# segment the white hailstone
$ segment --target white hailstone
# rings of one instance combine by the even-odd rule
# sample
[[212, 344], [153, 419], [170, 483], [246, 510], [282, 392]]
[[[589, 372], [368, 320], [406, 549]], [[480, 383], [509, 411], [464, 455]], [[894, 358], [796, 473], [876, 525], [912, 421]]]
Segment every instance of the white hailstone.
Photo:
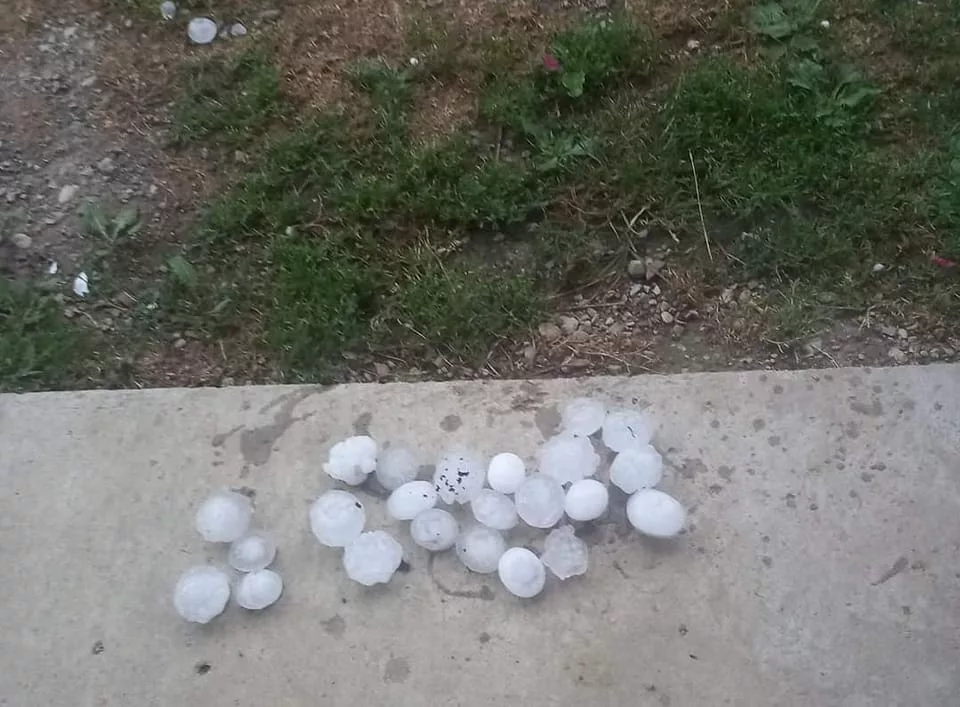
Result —
[[218, 29], [216, 22], [209, 18], [205, 17], [196, 17], [190, 20], [187, 30], [189, 39], [196, 44], [209, 44], [217, 37]]
[[545, 585], [545, 572], [544, 565], [538, 557], [528, 549], [516, 547], [508, 550], [500, 557], [497, 568], [499, 577], [502, 583], [509, 592], [520, 598], [530, 598], [540, 593]]
[[626, 508], [627, 516], [630, 523], [636, 530], [646, 535], [661, 538], [668, 538], [676, 536], [682, 529], [685, 523], [686, 514], [681, 504], [671, 496], [661, 491], [653, 489], [645, 489], [636, 492], [628, 500]]
[[653, 423], [649, 416], [644, 413], [633, 410], [619, 410], [608, 414], [604, 421], [602, 428], [602, 439], [605, 445], [616, 453], [629, 448], [641, 447], [650, 443], [654, 433]]
[[310, 509], [309, 514], [311, 530], [322, 544], [331, 547], [344, 547], [354, 540], [361, 534], [366, 520], [363, 506], [353, 494], [339, 490], [330, 490], [319, 496]]
[[627, 449], [617, 454], [610, 467], [610, 481], [626, 493], [631, 494], [641, 489], [654, 487], [662, 480], [663, 472], [663, 464], [662, 457], [653, 446], [648, 444], [641, 447]]
[[216, 493], [207, 498], [197, 511], [195, 522], [196, 529], [207, 542], [232, 542], [245, 534], [249, 527], [253, 512], [249, 498], [240, 493], [224, 490]]
[[487, 472], [487, 480], [491, 488], [502, 493], [513, 494], [526, 477], [526, 470], [523, 460], [514, 453], [505, 452], [495, 455], [491, 460]]
[[261, 531], [253, 531], [236, 540], [231, 544], [228, 554], [228, 563], [235, 569], [242, 572], [253, 572], [264, 569], [273, 562], [276, 552], [276, 544], [271, 536]]
[[323, 466], [324, 471], [333, 478], [344, 482], [350, 485], [360, 485], [365, 481], [368, 475], [374, 471], [377, 463], [377, 443], [368, 436], [353, 436], [335, 444], [330, 450], [328, 460]]
[[471, 510], [477, 521], [486, 526], [498, 530], [508, 530], [516, 526], [518, 522], [517, 512], [513, 502], [507, 495], [491, 489], [483, 489], [471, 503]]
[[505, 550], [505, 543], [501, 534], [497, 531], [482, 525], [473, 525], [462, 532], [456, 542], [457, 555], [465, 566], [471, 571], [482, 574], [488, 574], [497, 570], [498, 563]]
[[245, 609], [254, 610], [264, 609], [277, 601], [282, 593], [283, 585], [282, 579], [278, 573], [268, 569], [262, 569], [244, 575], [239, 584], [237, 592], [237, 603]]
[[481, 457], [472, 450], [464, 448], [455, 448], [445, 452], [439, 457], [433, 481], [441, 500], [445, 503], [466, 504], [478, 495], [483, 486], [485, 475], [485, 468]]
[[578, 437], [567, 434], [561, 434], [548, 439], [538, 451], [539, 467], [540, 472], [554, 478], [562, 484], [577, 481], [594, 474], [599, 466], [600, 458], [587, 437]]
[[594, 479], [584, 479], [573, 483], [567, 491], [564, 502], [564, 511], [569, 518], [576, 521], [589, 521], [600, 517], [606, 512], [609, 501], [609, 492], [604, 484]]
[[414, 518], [410, 527], [411, 536], [416, 544], [430, 551], [436, 552], [445, 550], [453, 546], [459, 533], [459, 526], [453, 515], [444, 510], [436, 508], [424, 510]]
[[166, 21], [172, 20], [176, 16], [178, 8], [176, 4], [170, 0], [166, 0], [160, 4], [160, 9], [161, 17]]
[[406, 483], [415, 480], [419, 471], [419, 461], [416, 454], [408, 447], [402, 444], [391, 444], [380, 451], [375, 472], [377, 480], [386, 490], [393, 491]]
[[564, 508], [564, 491], [559, 481], [543, 474], [534, 474], [527, 477], [515, 493], [515, 504], [520, 518], [529, 525], [536, 528], [550, 528], [562, 517]]
[[397, 520], [411, 520], [423, 511], [436, 506], [438, 495], [432, 483], [423, 480], [407, 482], [392, 492], [387, 501], [387, 512], [389, 516]]
[[379, 583], [388, 583], [402, 562], [402, 547], [389, 533], [380, 530], [363, 533], [346, 547], [343, 558], [344, 568], [349, 578], [363, 585], [369, 586]]
[[588, 567], [588, 548], [586, 543], [576, 536], [572, 526], [565, 526], [549, 532], [544, 543], [544, 551], [541, 558], [543, 562], [561, 581], [573, 576], [584, 574]]
[[606, 406], [597, 399], [589, 398], [577, 398], [568, 402], [561, 413], [562, 428], [565, 433], [580, 436], [589, 436], [600, 430], [607, 413]]
[[220, 614], [224, 609], [230, 596], [230, 578], [224, 571], [208, 566], [196, 566], [183, 573], [177, 583], [174, 594], [174, 607], [181, 617], [190, 622], [205, 624]]

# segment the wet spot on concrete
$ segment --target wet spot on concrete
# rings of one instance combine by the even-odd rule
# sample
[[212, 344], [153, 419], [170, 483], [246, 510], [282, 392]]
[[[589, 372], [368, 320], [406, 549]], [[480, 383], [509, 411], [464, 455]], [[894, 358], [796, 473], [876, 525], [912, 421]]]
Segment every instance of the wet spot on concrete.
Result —
[[94, 655], [101, 655], [104, 651], [104, 645], [102, 640], [98, 640], [94, 642], [90, 652]]
[[787, 493], [784, 498], [787, 508], [796, 509], [796, 495], [792, 493]]
[[484, 644], [490, 642], [491, 638], [490, 634], [486, 632], [482, 632], [478, 637], [479, 643]]
[[262, 466], [267, 463], [273, 451], [274, 446], [287, 430], [296, 422], [307, 419], [314, 414], [310, 413], [294, 418], [293, 413], [298, 404], [316, 392], [318, 388], [312, 387], [293, 391], [282, 396], [261, 408], [261, 414], [275, 407], [280, 406], [270, 424], [250, 429], [244, 429], [240, 436], [240, 450], [243, 457], [246, 462], [255, 466]]
[[773, 447], [779, 446], [781, 443], [781, 437], [778, 435], [775, 435], [768, 437], [768, 444]]
[[870, 469], [876, 471], [885, 471], [887, 467], [885, 463], [879, 462], [871, 465]]
[[159, 463], [157, 460], [153, 459], [152, 458], [149, 462], [149, 466], [152, 467], [156, 467]]
[[817, 511], [819, 508], [818, 504], [814, 503], [811, 503], [808, 507], [810, 511]]
[[718, 475], [726, 481], [731, 481], [733, 472], [733, 468], [725, 465], [721, 465], [717, 471]]
[[356, 435], [369, 435], [370, 427], [372, 420], [372, 414], [368, 411], [359, 415], [353, 423], [353, 430]]
[[383, 679], [385, 683], [402, 683], [406, 681], [410, 674], [410, 666], [405, 658], [391, 657], [387, 662], [384, 671]]
[[764, 535], [761, 537], [761, 541], [766, 544], [770, 542], [770, 538], [768, 535]]
[[345, 621], [338, 613], [329, 619], [320, 622], [325, 632], [329, 635], [335, 638], [340, 638], [345, 634], [346, 626]]
[[883, 406], [878, 399], [874, 399], [870, 404], [865, 403], [861, 401], [855, 400], [851, 401], [850, 407], [853, 411], [863, 415], [872, 416], [876, 417], [882, 415], [884, 410]]
[[487, 585], [483, 585], [478, 589], [456, 589], [445, 585], [436, 575], [435, 564], [438, 553], [430, 553], [427, 562], [427, 571], [435, 587], [442, 593], [448, 596], [460, 598], [477, 599], [487, 601], [491, 601], [495, 599], [495, 594]]
[[873, 584], [873, 586], [878, 586], [888, 581], [908, 568], [909, 562], [905, 556], [901, 556], [895, 560], [895, 561], [890, 568], [881, 575]]
[[546, 439], [554, 435], [560, 424], [561, 418], [559, 411], [555, 405], [539, 408], [535, 414], [534, 419], [536, 425], [544, 439]]
[[881, 385], [877, 384], [876, 384], [872, 386], [872, 391], [877, 394], [881, 393], [883, 389]]
[[724, 487], [718, 484], [713, 484], [708, 487], [709, 494], [714, 495], [718, 495], [722, 492]]
[[718, 429], [720, 426], [719, 420], [715, 419], [711, 421], [710, 426], [713, 429]]
[[678, 471], [681, 476], [686, 479], [693, 479], [698, 475], [707, 473], [708, 469], [702, 461], [703, 460], [697, 458], [687, 459], [679, 466]]
[[773, 392], [776, 394], [782, 394], [784, 390], [783, 386], [779, 384], [776, 384], [773, 388]]
[[852, 489], [849, 492], [849, 497], [852, 499], [859, 499], [860, 497], [857, 491]]
[[906, 616], [910, 616], [912, 612], [911, 607], [907, 605], [903, 605], [902, 607], [901, 605], [901, 611], [902, 615]]
[[462, 426], [462, 419], [457, 415], [452, 414], [444, 417], [440, 422], [440, 428], [446, 432], [454, 432]]
[[207, 661], [202, 661], [195, 664], [194, 668], [194, 672], [198, 675], [205, 675], [209, 673], [213, 666]]
[[764, 420], [760, 418], [753, 419], [752, 425], [754, 430], [759, 432], [765, 428], [766, 424]]
[[211, 439], [211, 444], [215, 449], [223, 446], [228, 438], [243, 428], [243, 425], [238, 425], [228, 431], [216, 434]]
[[761, 557], [761, 561], [764, 566], [768, 568], [773, 566], [773, 559], [769, 556], [765, 555]]
[[751, 476], [755, 476], [756, 474], [756, 470], [752, 468], [746, 468], [746, 473]]
[[922, 560], [916, 560], [910, 564], [910, 569], [916, 571], [925, 571], [927, 568], [926, 562]]
[[868, 483], [874, 479], [874, 474], [867, 472], [862, 472], [860, 475], [861, 480]]
[[943, 408], [942, 404], [938, 402], [936, 402], [933, 407], [935, 411], [941, 411]]

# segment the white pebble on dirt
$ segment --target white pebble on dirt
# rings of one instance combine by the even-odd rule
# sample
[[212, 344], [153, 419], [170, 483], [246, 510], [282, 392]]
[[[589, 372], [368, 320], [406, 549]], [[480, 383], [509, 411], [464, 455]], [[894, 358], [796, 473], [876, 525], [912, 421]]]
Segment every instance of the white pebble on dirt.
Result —
[[564, 526], [551, 531], [546, 538], [544, 544], [544, 551], [541, 558], [543, 563], [561, 580], [586, 573], [588, 566], [588, 548], [586, 543], [576, 536], [572, 526]]
[[670, 538], [676, 536], [684, 527], [686, 520], [686, 514], [681, 504], [671, 496], [661, 491], [654, 489], [645, 489], [634, 493], [628, 500], [626, 508], [628, 520], [634, 528], [645, 535], [661, 538]]
[[587, 437], [579, 437], [567, 434], [561, 434], [551, 438], [544, 443], [538, 452], [539, 468], [540, 473], [554, 478], [562, 484], [575, 482], [595, 474], [599, 466], [600, 458]]
[[422, 480], [412, 481], [402, 485], [391, 493], [387, 502], [387, 512], [390, 517], [399, 520], [412, 520], [420, 513], [435, 506], [438, 499], [438, 495], [432, 483]]
[[454, 516], [445, 510], [432, 508], [419, 513], [413, 520], [410, 527], [411, 536], [416, 544], [432, 552], [439, 552], [450, 548], [455, 544], [459, 531], [459, 526]]
[[537, 595], [543, 590], [545, 583], [545, 572], [543, 563], [533, 552], [525, 548], [514, 547], [508, 550], [499, 558], [497, 571], [500, 579], [505, 588], [512, 594], [521, 598], [530, 598]]
[[561, 422], [563, 431], [570, 434], [580, 436], [589, 436], [600, 430], [607, 413], [606, 406], [601, 402], [593, 398], [577, 398], [564, 405], [561, 416]]
[[181, 617], [190, 622], [205, 624], [223, 612], [230, 596], [230, 579], [226, 573], [216, 568], [207, 566], [197, 566], [187, 570], [178, 580], [174, 593], [174, 607]]
[[566, 493], [564, 504], [564, 511], [569, 518], [576, 521], [589, 521], [597, 519], [605, 513], [609, 504], [609, 493], [607, 487], [602, 483], [594, 479], [583, 479], [572, 484]]
[[474, 518], [483, 525], [497, 530], [506, 531], [516, 526], [518, 522], [518, 516], [513, 502], [507, 495], [491, 489], [482, 489], [478, 496], [471, 501], [471, 508]]
[[282, 594], [283, 586], [282, 577], [273, 571], [266, 568], [244, 575], [239, 584], [237, 591], [237, 603], [242, 607], [249, 610], [261, 610], [275, 603]]
[[402, 562], [402, 547], [388, 532], [377, 530], [362, 534], [345, 548], [343, 559], [344, 568], [349, 578], [366, 586], [389, 582]]
[[376, 442], [368, 436], [361, 435], [350, 437], [334, 445], [329, 451], [328, 460], [323, 466], [324, 471], [333, 478], [354, 486], [362, 484], [376, 468], [378, 448]]
[[630, 448], [642, 447], [650, 443], [654, 432], [652, 420], [644, 413], [632, 410], [618, 410], [608, 414], [602, 426], [602, 440], [607, 447], [618, 453]]
[[663, 464], [662, 457], [653, 446], [648, 444], [641, 447], [627, 449], [617, 455], [611, 464], [610, 471], [610, 481], [626, 493], [631, 494], [641, 489], [654, 487], [662, 481], [663, 471]]
[[249, 498], [240, 493], [229, 491], [220, 491], [207, 498], [201, 505], [196, 514], [195, 528], [206, 541], [231, 543], [244, 535], [249, 528], [253, 511]]
[[525, 462], [517, 455], [509, 452], [505, 452], [494, 455], [489, 464], [487, 474], [487, 480], [491, 488], [505, 494], [513, 494], [526, 477]]
[[319, 496], [310, 508], [309, 515], [311, 530], [322, 544], [331, 547], [344, 547], [361, 535], [366, 519], [364, 507], [353, 494], [340, 490], [330, 490]]

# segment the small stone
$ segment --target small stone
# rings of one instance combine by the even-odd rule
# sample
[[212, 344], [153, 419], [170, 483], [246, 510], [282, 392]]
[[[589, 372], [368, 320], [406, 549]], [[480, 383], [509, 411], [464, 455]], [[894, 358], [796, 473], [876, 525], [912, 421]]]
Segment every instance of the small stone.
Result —
[[875, 263], [872, 268], [872, 272], [876, 273], [880, 273], [881, 272], [885, 269], [885, 265], [882, 263]]
[[880, 326], [880, 330], [883, 335], [890, 338], [896, 338], [897, 334], [897, 329], [894, 327], [888, 325]]
[[174, 348], [179, 349], [181, 349], [185, 347], [187, 342], [184, 338], [178, 338], [174, 343]]
[[897, 336], [901, 339], [907, 339], [908, 337], [908, 333], [905, 329], [901, 328], [897, 330]]
[[110, 174], [115, 171], [115, 167], [114, 160], [109, 157], [105, 157], [99, 161], [97, 165], [97, 169], [102, 173], [106, 174]]
[[246, 36], [248, 32], [246, 26], [239, 22], [232, 24], [229, 30], [230, 37], [238, 38]]
[[24, 233], [13, 234], [12, 241], [15, 246], [20, 249], [29, 249], [32, 245], [32, 238]]
[[550, 343], [557, 341], [561, 336], [561, 329], [552, 323], [544, 323], [539, 326], [538, 331], [540, 335], [544, 340], [545, 342]]
[[901, 365], [907, 361], [907, 357], [906, 353], [897, 347], [892, 347], [888, 352], [888, 357], [896, 363]]
[[72, 200], [75, 196], [79, 188], [76, 184], [63, 186], [58, 195], [58, 203], [65, 204]]
[[281, 15], [281, 11], [277, 9], [268, 9], [262, 11], [258, 14], [258, 18], [262, 21], [273, 21], [278, 19]]
[[674, 316], [668, 311], [663, 311], [660, 316], [662, 321], [666, 324], [671, 324], [674, 320]]
[[[647, 264], [642, 260], [631, 260], [628, 265], [628, 274], [631, 278], [640, 279], [647, 276]], [[650, 280], [650, 277], [646, 278]]]
[[562, 316], [560, 319], [560, 327], [564, 335], [568, 335], [573, 334], [579, 328], [579, 322], [575, 317], [569, 316]]
[[689, 39], [686, 44], [688, 51], [697, 51], [700, 47], [700, 42], [695, 39]]
[[381, 379], [389, 376], [390, 372], [389, 367], [385, 364], [381, 362], [375, 362], [374, 365], [376, 376]]
[[658, 296], [661, 294], [661, 289], [658, 285], [654, 284], [649, 290], [653, 295]]
[[536, 357], [536, 346], [531, 345], [524, 348], [523, 353], [524, 358], [528, 364], [532, 364]]

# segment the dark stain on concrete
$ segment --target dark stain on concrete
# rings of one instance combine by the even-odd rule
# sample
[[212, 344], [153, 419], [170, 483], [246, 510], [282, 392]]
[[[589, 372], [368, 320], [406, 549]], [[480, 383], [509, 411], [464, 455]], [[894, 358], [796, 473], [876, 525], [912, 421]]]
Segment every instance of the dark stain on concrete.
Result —
[[718, 475], [727, 482], [731, 481], [732, 477], [734, 471], [733, 468], [725, 465], [721, 465], [717, 470]]
[[360, 414], [353, 423], [353, 430], [356, 435], [369, 435], [370, 427], [372, 420], [372, 413], [367, 411]]
[[943, 409], [943, 405], [939, 402], [935, 402], [933, 408], [934, 406], [934, 410], [939, 412]]
[[765, 555], [761, 557], [761, 561], [764, 566], [768, 568], [772, 567], [773, 563], [773, 559], [769, 556]]
[[711, 421], [710, 426], [713, 429], [717, 429], [721, 426], [719, 420], [715, 419]]
[[714, 495], [719, 495], [723, 491], [724, 487], [719, 484], [713, 484], [708, 487], [709, 494]]
[[879, 462], [871, 465], [870, 469], [876, 471], [885, 471], [887, 467], [885, 463]]
[[232, 487], [231, 490], [237, 493], [244, 495], [252, 501], [255, 501], [257, 493], [255, 489], [248, 486], [240, 486], [238, 487]]
[[859, 400], [855, 400], [851, 401], [850, 406], [852, 410], [860, 414], [874, 417], [882, 415], [884, 411], [883, 406], [878, 399], [874, 399], [869, 405]]
[[766, 425], [765, 421], [760, 418], [755, 418], [752, 423], [753, 429], [758, 432], [764, 429]]
[[311, 387], [296, 390], [281, 396], [263, 407], [260, 412], [264, 413], [279, 405], [271, 423], [255, 428], [242, 430], [240, 434], [240, 451], [245, 461], [255, 466], [263, 466], [269, 459], [277, 442], [294, 423], [311, 417], [313, 412], [297, 417], [292, 416], [295, 408], [304, 400], [319, 391], [326, 390], [322, 387]]
[[198, 675], [202, 676], [208, 674], [212, 668], [212, 664], [206, 661], [202, 661], [196, 663], [194, 667], [194, 672]]
[[792, 493], [787, 493], [784, 498], [785, 498], [785, 502], [787, 507], [793, 509], [797, 508], [796, 501], [796, 495]]
[[876, 394], [880, 394], [883, 390], [882, 386], [878, 384], [876, 384], [872, 386], [872, 391]]
[[495, 597], [494, 592], [485, 584], [476, 590], [468, 590], [454, 589], [446, 586], [436, 577], [435, 568], [435, 563], [436, 553], [430, 553], [427, 564], [428, 573], [433, 583], [439, 591], [448, 596], [460, 598], [477, 599], [487, 601], [492, 601]]
[[92, 655], [101, 655], [105, 650], [103, 640], [98, 640], [94, 642], [91, 651]]
[[479, 633], [478, 639], [479, 643], [484, 644], [490, 642], [491, 638], [490, 634], [486, 632]]
[[346, 622], [338, 613], [329, 619], [320, 622], [325, 632], [329, 635], [335, 638], [341, 638], [345, 634], [346, 628]]
[[851, 489], [848, 494], [851, 499], [858, 500], [860, 497], [857, 491], [852, 489]]
[[228, 431], [215, 434], [211, 439], [211, 445], [215, 448], [222, 447], [230, 436], [243, 429], [243, 425], [238, 425]]
[[778, 435], [773, 435], [768, 438], [768, 444], [773, 447], [779, 446], [781, 443], [781, 437]]
[[867, 472], [862, 472], [860, 475], [861, 480], [868, 483], [874, 479], [874, 474]]
[[888, 581], [908, 568], [909, 563], [907, 558], [905, 556], [901, 556], [896, 559], [892, 566], [879, 577], [876, 581], [871, 584], [874, 586], [878, 586]]
[[440, 428], [446, 432], [454, 432], [462, 426], [462, 419], [457, 415], [452, 414], [444, 417], [439, 424]]
[[410, 674], [410, 667], [408, 661], [401, 657], [391, 657], [387, 662], [384, 670], [383, 681], [386, 683], [402, 683], [406, 681]]
[[561, 420], [561, 415], [555, 404], [547, 407], [542, 407], [537, 410], [534, 417], [535, 423], [544, 439], [546, 439], [554, 435], [560, 424]]
[[773, 392], [776, 394], [782, 394], [784, 390], [783, 386], [779, 384], [775, 384], [773, 388]]
[[852, 439], [857, 439], [860, 435], [860, 431], [858, 427], [855, 422], [851, 421], [847, 423], [844, 429], [846, 436]]
[[685, 459], [678, 469], [678, 473], [685, 479], [689, 480], [694, 478], [698, 475], [707, 473], [708, 470], [702, 460], [698, 458]]

